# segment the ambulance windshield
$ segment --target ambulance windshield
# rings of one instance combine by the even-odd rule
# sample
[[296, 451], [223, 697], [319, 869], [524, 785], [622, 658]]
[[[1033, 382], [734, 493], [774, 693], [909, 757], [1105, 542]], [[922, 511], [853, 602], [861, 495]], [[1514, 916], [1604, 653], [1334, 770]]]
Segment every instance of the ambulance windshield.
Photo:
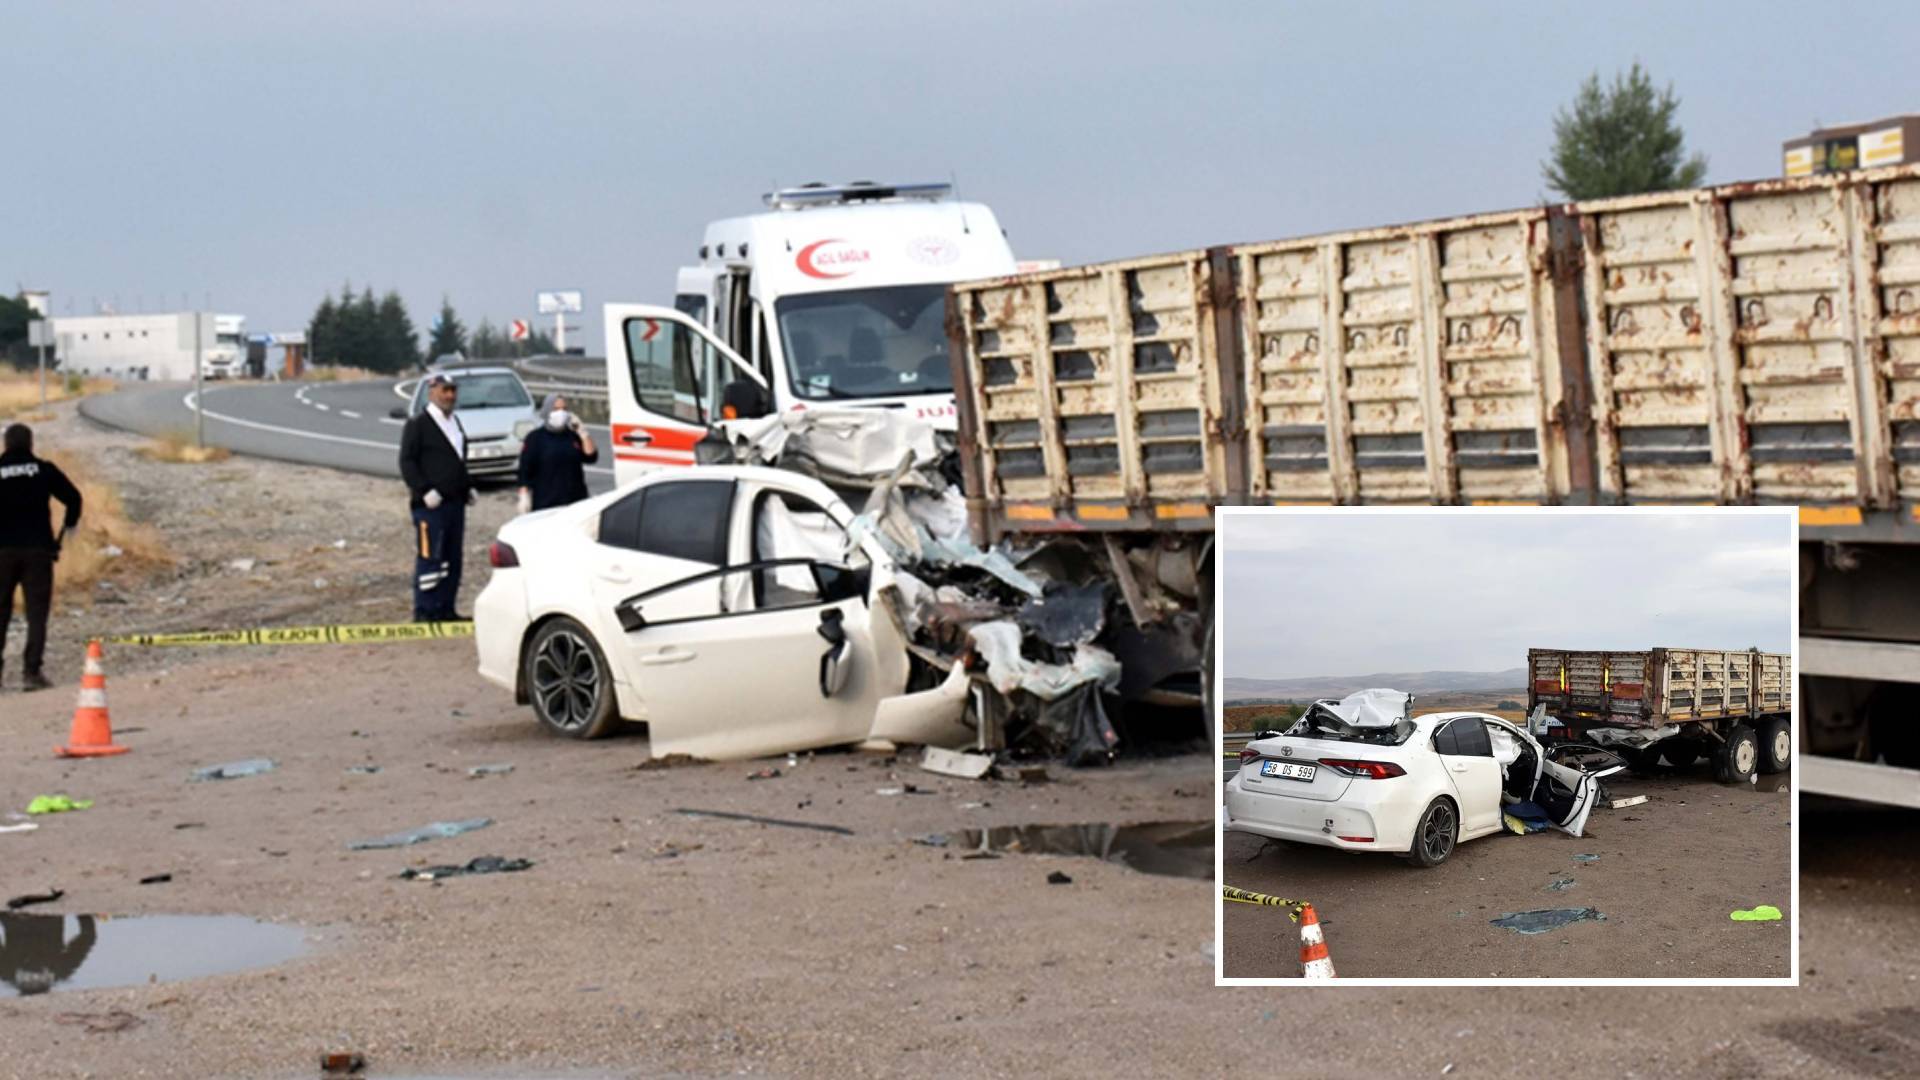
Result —
[[803, 400], [876, 398], [952, 392], [952, 383], [944, 325], [946, 285], [924, 284], [797, 295], [778, 300], [775, 310], [793, 392]]

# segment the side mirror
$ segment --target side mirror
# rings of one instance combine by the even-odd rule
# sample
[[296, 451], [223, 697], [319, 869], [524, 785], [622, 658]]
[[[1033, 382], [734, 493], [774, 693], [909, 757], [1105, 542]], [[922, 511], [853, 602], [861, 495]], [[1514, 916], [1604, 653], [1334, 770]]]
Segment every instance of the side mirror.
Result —
[[388, 414], [391, 419], [407, 419], [407, 408], [403, 406], [397, 406], [390, 409]]
[[864, 567], [858, 569], [815, 561], [811, 566], [817, 590], [823, 602], [830, 604], [845, 600], [863, 597], [867, 590], [870, 568]]
[[616, 617], [625, 632], [636, 632], [644, 628], [647, 623], [637, 604], [623, 604], [615, 608]]
[[837, 609], [830, 608], [822, 611], [817, 633], [830, 644], [820, 661], [819, 680], [822, 698], [830, 698], [844, 687], [851, 668], [851, 658], [847, 635], [842, 624], [842, 613]]

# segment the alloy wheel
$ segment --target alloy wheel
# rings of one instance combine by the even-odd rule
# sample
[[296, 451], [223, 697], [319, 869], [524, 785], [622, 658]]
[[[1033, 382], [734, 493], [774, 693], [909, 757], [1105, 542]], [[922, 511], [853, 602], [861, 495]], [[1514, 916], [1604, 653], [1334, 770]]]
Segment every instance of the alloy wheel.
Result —
[[1450, 806], [1444, 802], [1436, 805], [1423, 824], [1421, 840], [1424, 852], [1428, 859], [1437, 862], [1449, 854], [1454, 841], [1453, 834], [1454, 817]]
[[561, 730], [577, 730], [590, 722], [600, 693], [601, 679], [599, 667], [591, 647], [573, 631], [562, 629], [548, 635], [533, 659], [532, 695], [544, 720]]

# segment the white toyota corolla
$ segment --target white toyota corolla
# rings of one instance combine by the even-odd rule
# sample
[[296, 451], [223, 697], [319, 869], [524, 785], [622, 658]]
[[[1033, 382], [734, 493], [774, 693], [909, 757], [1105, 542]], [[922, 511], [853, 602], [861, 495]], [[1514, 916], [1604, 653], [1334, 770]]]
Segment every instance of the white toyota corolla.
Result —
[[1411, 696], [1397, 691], [1371, 689], [1338, 701], [1316, 701], [1287, 732], [1251, 741], [1240, 753], [1240, 770], [1225, 784], [1224, 829], [1354, 851], [1381, 851], [1405, 855], [1421, 867], [1445, 861], [1459, 842], [1501, 831], [1508, 809], [1532, 802], [1551, 825], [1578, 837], [1598, 795], [1599, 779], [1619, 770], [1613, 766], [1590, 773], [1549, 760], [1549, 753], [1524, 730], [1494, 716], [1468, 712], [1442, 712], [1410, 717]]
[[489, 552], [493, 576], [474, 604], [480, 675], [511, 692], [554, 732], [578, 738], [603, 737], [624, 721], [647, 722], [652, 753], [728, 759], [879, 740], [959, 747], [975, 738], [965, 719], [968, 685], [963, 666], [943, 676], [912, 659], [891, 605], [895, 567], [873, 537], [854, 535], [852, 512], [825, 484], [793, 472], [746, 466], [700, 466], [657, 471], [618, 491], [508, 521]]

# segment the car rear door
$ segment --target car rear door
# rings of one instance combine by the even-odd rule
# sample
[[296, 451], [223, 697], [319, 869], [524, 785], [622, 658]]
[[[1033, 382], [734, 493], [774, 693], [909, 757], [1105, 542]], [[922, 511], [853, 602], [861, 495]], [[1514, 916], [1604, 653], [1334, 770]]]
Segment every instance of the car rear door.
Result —
[[1496, 831], [1501, 825], [1502, 769], [1493, 755], [1491, 739], [1483, 720], [1476, 716], [1462, 716], [1447, 722], [1437, 729], [1433, 739], [1433, 748], [1440, 758], [1459, 801], [1462, 837]]
[[726, 383], [745, 378], [765, 387], [765, 380], [744, 360], [686, 314], [672, 308], [653, 305], [609, 304], [604, 307], [610, 425], [616, 486], [624, 486], [645, 473], [664, 467], [691, 465], [695, 462], [694, 448], [717, 415]]

